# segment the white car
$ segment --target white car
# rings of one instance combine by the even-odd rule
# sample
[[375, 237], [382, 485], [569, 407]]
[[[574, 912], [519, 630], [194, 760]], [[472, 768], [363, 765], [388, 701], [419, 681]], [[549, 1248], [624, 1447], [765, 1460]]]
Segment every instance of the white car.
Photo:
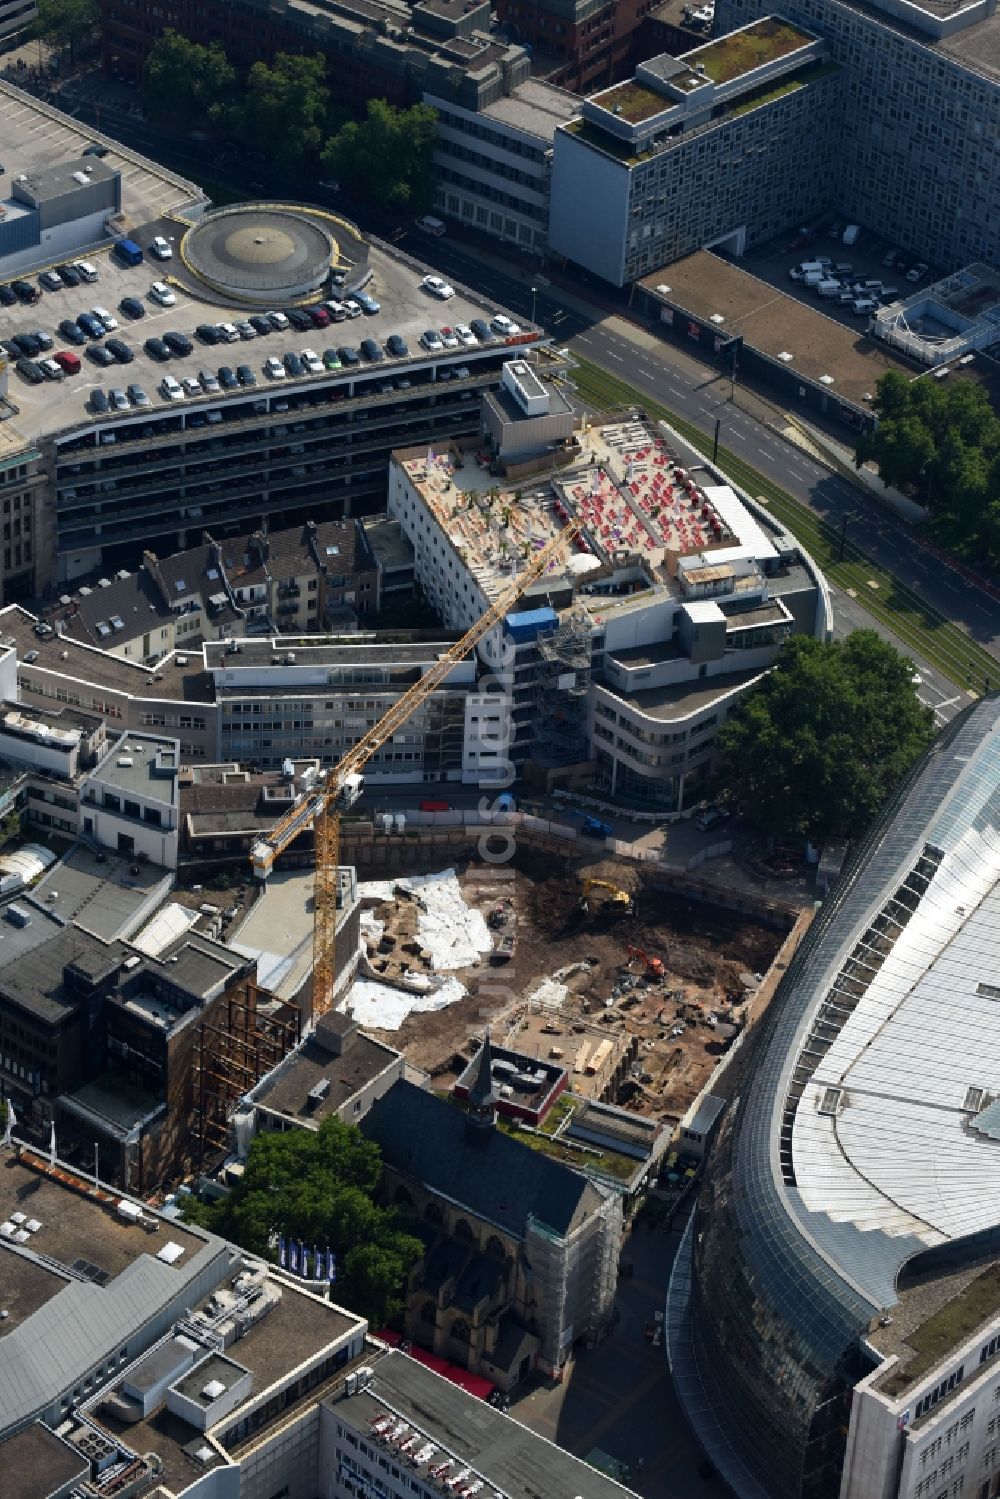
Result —
[[164, 307], [173, 307], [176, 303], [176, 297], [173, 291], [162, 281], [152, 283], [149, 294], [151, 299]]
[[180, 400], [183, 396], [183, 392], [181, 387], [177, 380], [172, 375], [166, 375], [160, 383], [159, 390], [164, 399], [170, 401]]
[[459, 339], [455, 331], [451, 327], [445, 326], [440, 331], [440, 335], [445, 348], [457, 348], [459, 345]]
[[322, 374], [324, 371], [324, 366], [322, 361], [316, 353], [316, 352], [310, 349], [304, 349], [301, 353], [301, 358], [309, 374]]
[[496, 314], [491, 321], [491, 328], [496, 332], [506, 336], [512, 336], [517, 335], [520, 331], [520, 326], [504, 314]]
[[286, 372], [285, 368], [281, 360], [272, 356], [265, 361], [263, 368], [263, 372], [269, 379], [276, 380], [285, 378]]
[[447, 300], [455, 295], [454, 288], [441, 277], [434, 275], [426, 275], [420, 283], [421, 288], [441, 300]]
[[240, 335], [238, 330], [233, 322], [222, 322], [217, 325], [218, 331], [221, 338], [225, 343], [230, 343], [239, 341]]
[[189, 397], [203, 395], [203, 390], [200, 381], [196, 378], [191, 376], [183, 377], [182, 384], [184, 393]]
[[454, 331], [458, 338], [461, 345], [467, 347], [477, 347], [478, 343], [475, 335], [472, 330], [468, 325], [459, 323], [454, 326]]
[[99, 307], [95, 307], [91, 310], [93, 316], [97, 318], [103, 325], [106, 331], [111, 332], [119, 329], [119, 324], [116, 318], [106, 309]]
[[162, 236], [159, 235], [154, 237], [150, 245], [149, 253], [155, 258], [161, 261], [167, 261], [172, 259], [172, 249], [168, 241]]

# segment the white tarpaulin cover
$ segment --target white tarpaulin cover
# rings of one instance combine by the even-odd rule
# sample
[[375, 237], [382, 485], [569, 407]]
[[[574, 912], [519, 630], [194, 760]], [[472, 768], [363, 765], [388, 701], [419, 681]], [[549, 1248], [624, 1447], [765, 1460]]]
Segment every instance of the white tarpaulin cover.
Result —
[[361, 1027], [389, 1030], [398, 1030], [409, 1014], [438, 1011], [462, 998], [467, 991], [458, 979], [450, 976], [429, 993], [409, 993], [374, 980], [360, 979], [353, 984], [346, 1001], [341, 1008], [355, 1019]]
[[418, 906], [417, 939], [430, 955], [432, 968], [441, 972], [471, 966], [492, 950], [493, 945], [485, 919], [480, 912], [467, 906], [455, 870], [450, 868], [433, 874], [409, 876], [392, 881], [375, 881], [358, 884], [361, 898], [392, 900], [396, 888], [412, 892]]

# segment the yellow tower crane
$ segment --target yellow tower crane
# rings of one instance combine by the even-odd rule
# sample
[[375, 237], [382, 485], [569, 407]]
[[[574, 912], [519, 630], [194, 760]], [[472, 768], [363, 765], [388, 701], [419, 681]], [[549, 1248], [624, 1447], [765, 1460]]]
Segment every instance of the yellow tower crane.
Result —
[[374, 754], [404, 726], [408, 719], [491, 629], [499, 625], [526, 588], [546, 571], [561, 549], [579, 533], [580, 523], [572, 519], [528, 564], [461, 639], [453, 645], [392, 704], [380, 720], [323, 777], [314, 790], [303, 795], [251, 849], [250, 860], [256, 878], [267, 879], [277, 859], [311, 823], [315, 831], [315, 877], [313, 943], [313, 1018], [323, 1013], [332, 1005], [335, 981], [335, 957], [340, 811], [356, 802], [364, 787], [363, 767]]

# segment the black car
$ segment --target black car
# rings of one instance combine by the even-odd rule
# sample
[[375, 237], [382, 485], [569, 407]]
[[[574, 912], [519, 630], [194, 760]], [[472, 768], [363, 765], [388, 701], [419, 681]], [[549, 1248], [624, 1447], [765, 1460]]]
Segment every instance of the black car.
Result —
[[83, 345], [86, 341], [86, 336], [75, 321], [67, 318], [61, 321], [59, 325], [59, 331], [68, 342], [77, 346]]
[[159, 337], [150, 337], [145, 340], [144, 347], [146, 353], [153, 359], [159, 362], [166, 362], [170, 357], [171, 350], [163, 339]]
[[106, 341], [105, 347], [118, 363], [126, 364], [132, 362], [135, 356], [132, 348], [122, 340], [113, 336]]
[[488, 324], [485, 320], [479, 318], [471, 319], [470, 326], [473, 332], [480, 341], [484, 343], [489, 343], [493, 341], [493, 334]]
[[305, 372], [305, 367], [299, 355], [293, 351], [290, 351], [284, 355], [284, 365], [288, 374], [293, 377], [301, 377]]
[[79, 271], [73, 266], [69, 264], [63, 264], [55, 267], [65, 286], [70, 287], [76, 287], [80, 285], [82, 281], [82, 277]]
[[361, 343], [359, 347], [361, 356], [366, 361], [375, 363], [384, 361], [384, 353], [380, 346], [374, 339], [366, 338]]
[[91, 143], [80, 153], [84, 156], [94, 156], [102, 158], [108, 156], [108, 148], [98, 143]]
[[142, 302], [138, 298], [127, 296], [119, 302], [119, 310], [128, 318], [134, 320], [139, 320], [145, 316], [145, 308]]
[[91, 411], [97, 414], [103, 414], [107, 412], [109, 408], [109, 404], [106, 396], [103, 390], [96, 388], [90, 394], [88, 403]]
[[204, 323], [197, 326], [195, 330], [196, 337], [202, 342], [207, 345], [214, 346], [220, 342], [220, 336], [217, 326]]
[[286, 315], [291, 326], [298, 331], [310, 331], [314, 326], [311, 317], [304, 310], [297, 308], [291, 308], [286, 311]]
[[218, 378], [220, 386], [224, 390], [232, 390], [237, 388], [239, 383], [235, 374], [231, 367], [227, 366], [223, 366], [218, 368]]
[[20, 354], [33, 358], [41, 352], [41, 344], [33, 333], [20, 333], [13, 336], [11, 341]]
[[409, 353], [408, 347], [404, 339], [400, 335], [394, 334], [386, 340], [386, 348], [390, 355], [398, 358], [407, 357]]
[[38, 287], [27, 281], [20, 279], [12, 282], [11, 286], [18, 300], [22, 303], [32, 305], [40, 300], [41, 294]]
[[36, 341], [41, 351], [46, 352], [50, 351], [54, 346], [52, 337], [43, 330], [39, 329], [33, 329], [30, 334]]
[[239, 384], [244, 387], [251, 387], [257, 384], [256, 376], [253, 370], [245, 364], [242, 364], [237, 367], [236, 374]]
[[341, 361], [342, 365], [350, 367], [357, 366], [361, 360], [358, 353], [352, 346], [340, 346], [337, 351]]
[[0, 284], [0, 305], [9, 306], [13, 305], [17, 302], [17, 298], [16, 294], [8, 284]]
[[15, 368], [20, 375], [30, 384], [40, 384], [44, 379], [44, 375], [38, 364], [33, 359], [23, 356], [17, 360]]
[[263, 336], [272, 332], [272, 324], [267, 316], [260, 314], [250, 315], [247, 320], [259, 336]]
[[102, 368], [109, 367], [116, 362], [114, 356], [107, 347], [99, 343], [94, 343], [87, 348], [87, 357], [95, 364]]
[[184, 334], [174, 331], [168, 331], [163, 334], [163, 340], [172, 353], [184, 356], [189, 355], [193, 349], [192, 341]]
[[83, 312], [77, 319], [78, 325], [90, 339], [102, 339], [107, 331], [102, 321], [90, 312]]

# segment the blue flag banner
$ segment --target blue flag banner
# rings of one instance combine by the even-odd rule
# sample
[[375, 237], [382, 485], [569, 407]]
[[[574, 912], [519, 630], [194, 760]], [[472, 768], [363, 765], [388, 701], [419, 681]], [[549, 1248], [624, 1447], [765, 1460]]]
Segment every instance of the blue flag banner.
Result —
[[327, 1262], [326, 1269], [326, 1277], [331, 1283], [335, 1283], [337, 1279], [337, 1264], [335, 1255], [328, 1247], [326, 1257]]
[[291, 1241], [289, 1253], [289, 1266], [292, 1271], [297, 1273], [299, 1268], [299, 1246], [295, 1241]]
[[316, 1245], [314, 1248], [314, 1278], [318, 1281], [324, 1279], [325, 1262], [325, 1258]]
[[301, 1248], [301, 1273], [304, 1278], [309, 1278], [310, 1252], [304, 1245]]
[[279, 1236], [279, 1265], [284, 1269], [287, 1265], [287, 1245], [284, 1236]]

